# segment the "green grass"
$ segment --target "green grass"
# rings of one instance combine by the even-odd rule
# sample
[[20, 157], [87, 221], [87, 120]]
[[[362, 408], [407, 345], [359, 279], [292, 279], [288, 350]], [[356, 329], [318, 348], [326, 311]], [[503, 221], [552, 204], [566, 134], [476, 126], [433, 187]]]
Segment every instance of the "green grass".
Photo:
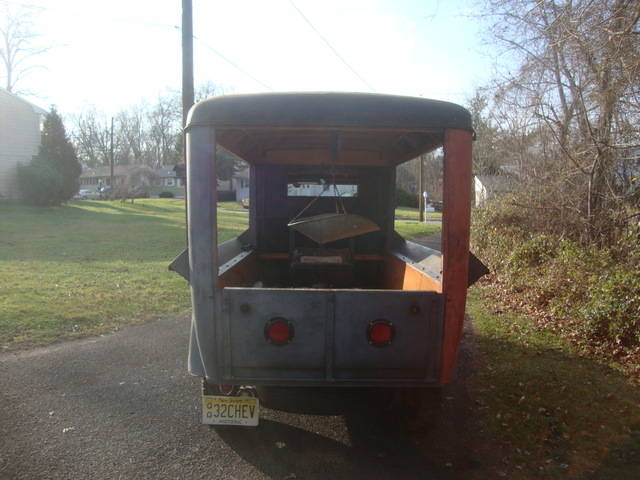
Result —
[[[0, 204], [0, 267], [3, 273], [0, 282], [0, 346], [4, 349], [22, 348], [50, 343], [61, 340], [111, 332], [121, 327], [188, 312], [190, 308], [189, 284], [176, 274], [168, 271], [168, 265], [185, 247], [185, 224], [184, 201], [180, 199], [143, 199], [130, 203], [95, 201], [73, 201], [56, 208], [38, 208], [15, 205]], [[247, 211], [237, 202], [224, 202], [218, 211], [220, 242], [233, 238], [246, 229], [248, 218]], [[439, 229], [439, 225], [411, 222], [398, 222], [397, 230], [408, 238], [425, 236]]]
[[[415, 208], [412, 208], [400, 206], [396, 210], [396, 219], [415, 220], [419, 220], [419, 210]], [[426, 220], [435, 221], [441, 221], [442, 216], [442, 212], [424, 212], [423, 215]]]
[[[5, 348], [25, 347], [45, 344], [64, 339], [110, 332], [122, 326], [145, 322], [157, 318], [186, 313], [190, 309], [188, 283], [167, 269], [169, 263], [185, 246], [185, 220], [183, 200], [155, 199], [129, 203], [94, 201], [69, 202], [66, 206], [45, 209], [11, 205], [0, 205], [0, 266], [3, 272], [0, 284], [0, 344]], [[246, 213], [220, 211], [220, 235], [221, 241], [231, 238], [243, 230], [247, 220]]]
[[468, 310], [474, 321], [483, 355], [483, 363], [475, 380], [477, 402], [484, 407], [483, 428], [488, 436], [498, 441], [506, 453], [504, 461], [514, 469], [508, 478], [534, 478], [540, 476], [547, 478], [604, 479], [640, 478], [640, 394], [626, 377], [607, 366], [577, 355], [570, 344], [557, 336], [537, 329], [533, 320], [498, 310], [490, 297], [487, 287], [475, 287], [470, 290]]

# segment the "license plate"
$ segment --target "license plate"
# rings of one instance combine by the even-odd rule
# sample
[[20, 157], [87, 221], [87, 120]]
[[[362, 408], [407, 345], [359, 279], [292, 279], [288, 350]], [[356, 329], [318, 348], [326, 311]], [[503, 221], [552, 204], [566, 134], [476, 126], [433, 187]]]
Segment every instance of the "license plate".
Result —
[[257, 426], [259, 418], [259, 403], [258, 398], [250, 397], [203, 396], [203, 423], [211, 425], [228, 425], [251, 426]]

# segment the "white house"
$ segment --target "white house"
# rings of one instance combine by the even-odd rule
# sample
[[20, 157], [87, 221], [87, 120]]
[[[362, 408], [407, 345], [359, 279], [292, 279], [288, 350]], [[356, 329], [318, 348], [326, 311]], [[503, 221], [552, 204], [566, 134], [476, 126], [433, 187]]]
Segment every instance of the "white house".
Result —
[[250, 179], [249, 168], [247, 167], [236, 173], [234, 177], [235, 183], [236, 201], [242, 201], [242, 199], [249, 197], [249, 187]]
[[111, 170], [110, 166], [102, 166], [89, 169], [83, 172], [80, 176], [80, 188], [99, 192], [102, 188], [113, 187], [112, 193], [116, 192], [120, 189], [120, 194], [125, 193], [131, 193], [132, 189], [137, 194], [144, 194], [149, 195], [152, 182], [155, 177], [155, 171], [146, 165], [114, 165], [113, 172], [114, 185], [111, 185]]
[[514, 176], [510, 175], [474, 175], [474, 187], [475, 195], [474, 202], [477, 207], [485, 206], [492, 200], [497, 197], [511, 191], [515, 188], [516, 182]]
[[175, 167], [173, 164], [168, 166], [164, 166], [156, 170], [151, 195], [153, 197], [158, 196], [165, 192], [170, 192], [176, 198], [184, 198], [185, 194], [185, 190], [184, 179], [179, 177], [176, 173]]
[[40, 142], [40, 132], [41, 116], [47, 112], [39, 107], [11, 93], [5, 89], [0, 88], [0, 199], [18, 199], [22, 197], [17, 178], [17, 163], [28, 165], [38, 153]]

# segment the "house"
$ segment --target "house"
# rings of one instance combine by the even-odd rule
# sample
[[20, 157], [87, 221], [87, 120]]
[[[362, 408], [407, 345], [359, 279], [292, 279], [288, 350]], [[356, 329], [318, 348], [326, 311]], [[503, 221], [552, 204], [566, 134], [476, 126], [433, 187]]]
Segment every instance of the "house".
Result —
[[236, 173], [234, 177], [235, 189], [235, 195], [236, 201], [241, 201], [245, 198], [249, 198], [249, 184], [250, 180], [249, 167], [243, 169]]
[[128, 195], [132, 193], [136, 195], [147, 196], [151, 194], [151, 189], [156, 175], [153, 169], [145, 165], [115, 165], [113, 168], [113, 186], [111, 183], [111, 166], [104, 166], [91, 168], [83, 172], [80, 176], [80, 188], [85, 190], [100, 191], [101, 188], [110, 187], [118, 196], [119, 189]]
[[41, 116], [47, 112], [39, 107], [11, 93], [0, 87], [0, 199], [18, 199], [22, 197], [17, 178], [17, 163], [28, 165], [38, 153], [40, 144], [40, 130]]
[[176, 175], [176, 167], [172, 165], [168, 166], [164, 166], [155, 171], [155, 175], [151, 190], [151, 197], [157, 197], [164, 192], [169, 192], [176, 198], [184, 198], [185, 192], [184, 178], [182, 178], [178, 175]]
[[474, 204], [479, 207], [484, 206], [496, 197], [513, 190], [516, 184], [516, 179], [511, 175], [504, 174], [502, 175], [474, 175], [474, 189], [475, 195], [474, 200]]

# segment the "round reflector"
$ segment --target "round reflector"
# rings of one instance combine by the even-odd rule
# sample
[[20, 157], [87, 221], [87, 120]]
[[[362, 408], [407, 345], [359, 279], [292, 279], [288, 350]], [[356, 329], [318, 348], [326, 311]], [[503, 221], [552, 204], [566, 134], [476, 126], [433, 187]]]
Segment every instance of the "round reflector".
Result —
[[270, 344], [281, 346], [290, 343], [293, 337], [294, 331], [293, 326], [287, 319], [277, 317], [279, 318], [274, 318], [268, 321], [265, 327], [264, 333], [267, 340]]
[[376, 320], [370, 323], [367, 329], [366, 335], [370, 344], [377, 347], [382, 347], [390, 345], [393, 341], [395, 337], [395, 328], [393, 324], [387, 320], [379, 319], [381, 320]]

